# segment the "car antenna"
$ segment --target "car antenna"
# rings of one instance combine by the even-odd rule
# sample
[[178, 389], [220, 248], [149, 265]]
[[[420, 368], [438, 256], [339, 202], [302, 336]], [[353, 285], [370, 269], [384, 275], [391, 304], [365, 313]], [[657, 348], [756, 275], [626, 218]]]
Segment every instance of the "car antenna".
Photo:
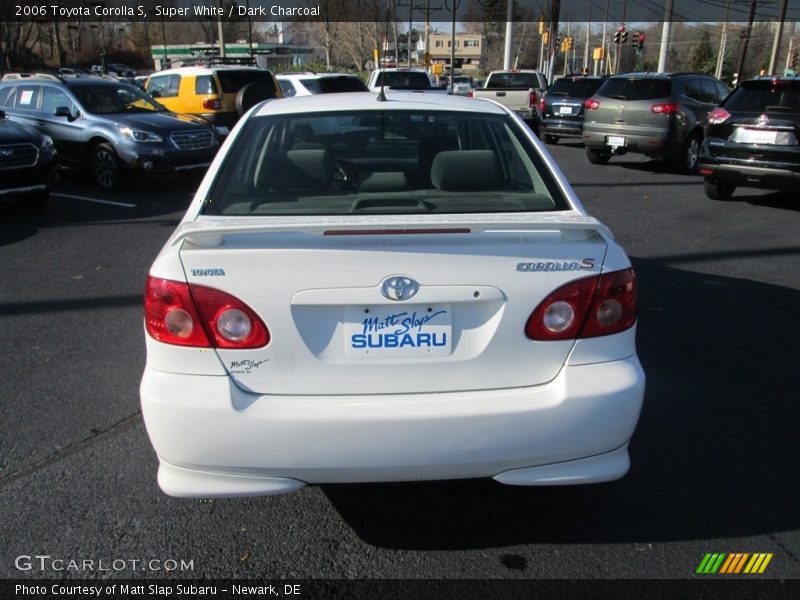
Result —
[[[376, 100], [383, 103], [387, 100], [384, 89], [385, 70], [380, 70], [380, 53], [378, 53], [376, 68], [379, 72], [380, 82], [380, 90]], [[387, 15], [385, 25], [385, 34], [384, 39], [388, 41], [389, 27], [389, 21], [390, 13], [389, 5], [387, 2]], [[397, 58], [397, 48], [395, 48], [395, 55]], [[410, 30], [409, 32], [409, 40], [410, 38]]]

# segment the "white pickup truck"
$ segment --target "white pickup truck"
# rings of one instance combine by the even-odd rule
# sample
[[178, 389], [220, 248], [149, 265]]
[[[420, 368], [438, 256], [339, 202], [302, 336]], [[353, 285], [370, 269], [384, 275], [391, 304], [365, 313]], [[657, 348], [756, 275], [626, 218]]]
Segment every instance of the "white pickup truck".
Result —
[[488, 99], [497, 101], [515, 112], [523, 119], [530, 124], [536, 122], [537, 104], [547, 88], [547, 80], [545, 75], [539, 71], [529, 70], [503, 70], [490, 73], [483, 88], [476, 88], [471, 95], [475, 98]]

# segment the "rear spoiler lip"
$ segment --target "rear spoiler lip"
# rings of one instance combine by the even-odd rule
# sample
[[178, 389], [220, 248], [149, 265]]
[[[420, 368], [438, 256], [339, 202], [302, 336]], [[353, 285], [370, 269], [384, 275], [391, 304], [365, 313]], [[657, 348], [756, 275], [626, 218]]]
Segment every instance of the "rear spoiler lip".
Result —
[[433, 219], [428, 215], [398, 215], [394, 218], [384, 216], [348, 218], [319, 218], [310, 224], [307, 217], [272, 217], [268, 223], [257, 217], [222, 221], [214, 220], [187, 221], [181, 224], [170, 239], [169, 245], [175, 246], [184, 241], [196, 246], [209, 247], [221, 245], [225, 236], [249, 234], [292, 233], [302, 233], [320, 236], [332, 231], [341, 230], [356, 232], [363, 230], [376, 231], [376, 235], [381, 234], [376, 230], [415, 230], [425, 228], [441, 230], [443, 234], [449, 229], [468, 229], [470, 233], [530, 232], [559, 231], [566, 235], [573, 232], [579, 236], [591, 231], [608, 241], [614, 239], [610, 230], [593, 217], [581, 215], [560, 215], [556, 216], [516, 217], [505, 215], [469, 217], [462, 215], [440, 215]]

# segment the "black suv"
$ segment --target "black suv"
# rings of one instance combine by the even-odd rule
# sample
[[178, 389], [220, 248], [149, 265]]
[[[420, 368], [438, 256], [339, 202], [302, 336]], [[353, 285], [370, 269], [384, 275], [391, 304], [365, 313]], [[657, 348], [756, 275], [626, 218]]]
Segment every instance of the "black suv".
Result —
[[539, 132], [546, 142], [552, 144], [557, 143], [560, 137], [581, 137], [583, 127], [584, 101], [596, 93], [606, 78], [587, 76], [565, 76], [556, 80], [547, 90], [539, 104]]
[[800, 184], [800, 78], [776, 78], [747, 80], [707, 116], [705, 131], [706, 135], [698, 162], [698, 170], [704, 177], [706, 195], [711, 199], [728, 200], [737, 186], [771, 189], [796, 190]]
[[33, 128], [15, 123], [6, 118], [5, 113], [0, 109], [0, 198], [7, 196], [21, 197], [37, 206], [45, 201], [52, 186], [56, 181], [58, 169], [57, 153], [52, 139]]
[[178, 171], [207, 168], [221, 143], [212, 125], [199, 118], [171, 113], [138, 88], [109, 77], [85, 76], [60, 78], [51, 74], [20, 78], [5, 77], [0, 86], [0, 107], [16, 122], [35, 127], [53, 139], [65, 165], [89, 165], [94, 182], [103, 189], [112, 190], [120, 186], [125, 171], [155, 172]]
[[695, 172], [700, 147], [703, 139], [703, 119], [730, 92], [724, 84], [712, 76], [695, 73], [628, 73], [609, 78], [592, 97], [586, 100], [582, 138], [586, 148], [588, 160], [594, 164], [606, 164], [612, 156], [632, 152], [667, 160], [680, 172]]

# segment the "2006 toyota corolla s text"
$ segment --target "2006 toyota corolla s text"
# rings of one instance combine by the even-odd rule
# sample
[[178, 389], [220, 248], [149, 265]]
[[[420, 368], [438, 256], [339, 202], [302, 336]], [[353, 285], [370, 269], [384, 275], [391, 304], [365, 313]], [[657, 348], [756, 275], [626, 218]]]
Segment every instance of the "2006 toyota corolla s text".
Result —
[[147, 364], [141, 386], [144, 420], [160, 463], [158, 480], [165, 493], [187, 497], [239, 496], [290, 492], [307, 484], [481, 478], [517, 485], [581, 484], [617, 479], [629, 469], [628, 445], [641, 409], [645, 378], [635, 351], [637, 281], [628, 258], [604, 225], [588, 215], [550, 156], [520, 119], [494, 102], [411, 92], [388, 92], [385, 100], [374, 94], [341, 94], [334, 106], [319, 96], [268, 101], [254, 108], [239, 123], [212, 164], [187, 213], [152, 265], [145, 289]]

